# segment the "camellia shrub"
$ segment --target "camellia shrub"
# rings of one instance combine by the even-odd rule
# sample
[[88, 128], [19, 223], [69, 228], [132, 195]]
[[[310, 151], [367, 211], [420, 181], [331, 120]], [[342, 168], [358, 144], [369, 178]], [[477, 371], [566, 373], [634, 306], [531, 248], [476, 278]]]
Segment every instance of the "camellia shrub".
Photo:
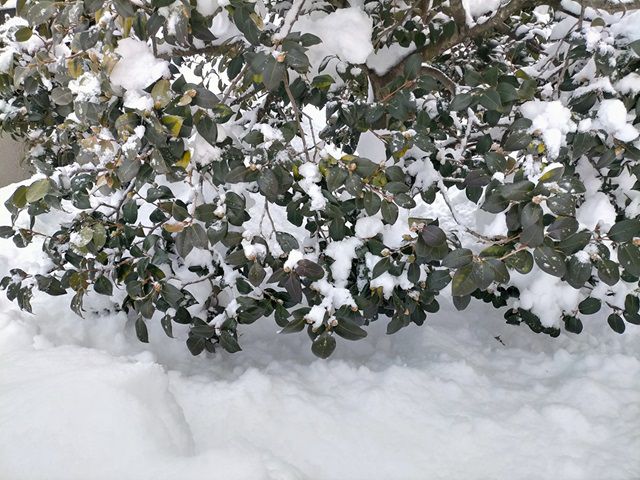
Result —
[[613, 330], [622, 334], [627, 323], [640, 324], [638, 289], [640, 273], [640, 141], [640, 23], [639, 2], [497, 0], [493, 1], [297, 0], [290, 1], [196, 0], [18, 0], [15, 14], [0, 26], [0, 112], [3, 130], [26, 143], [26, 159], [38, 173], [5, 200], [13, 223], [0, 227], [0, 234], [22, 248], [37, 239], [50, 261], [46, 271], [29, 272], [17, 267], [1, 283], [8, 297], [29, 311], [33, 290], [71, 297], [70, 308], [82, 317], [87, 296], [106, 295], [132, 318], [139, 339], [148, 342], [148, 322], [159, 322], [167, 335], [185, 339], [191, 353], [240, 350], [239, 333], [251, 323], [275, 320], [283, 333], [308, 332], [313, 353], [324, 359], [335, 350], [337, 336], [350, 341], [364, 338], [368, 323], [383, 318], [390, 334], [439, 310], [438, 295], [450, 295], [459, 310], [479, 299], [503, 310], [506, 321], [557, 337], [562, 329], [580, 334], [585, 316], [602, 312]]

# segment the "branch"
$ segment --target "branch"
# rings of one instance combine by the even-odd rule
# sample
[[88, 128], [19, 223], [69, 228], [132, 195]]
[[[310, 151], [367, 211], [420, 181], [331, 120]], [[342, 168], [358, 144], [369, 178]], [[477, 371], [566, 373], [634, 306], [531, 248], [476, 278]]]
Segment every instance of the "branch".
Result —
[[[422, 57], [423, 61], [427, 63], [453, 47], [470, 39], [474, 39], [502, 26], [504, 22], [512, 16], [528, 7], [534, 8], [539, 2], [532, 0], [512, 0], [502, 7], [498, 9], [497, 13], [483, 23], [468, 27], [466, 23], [466, 14], [461, 0], [454, 0], [448, 10], [449, 15], [456, 20], [457, 30], [453, 35], [439, 42], [427, 44], [422, 48], [403, 57], [388, 71], [383, 75], [372, 75], [372, 81], [376, 95], [381, 90], [401, 73], [408, 58], [415, 53], [419, 53]], [[442, 76], [431, 71], [432, 76], [441, 81], [449, 91], [455, 84], [447, 77], [443, 80]], [[547, 3], [559, 2], [561, 0], [551, 0]]]
[[634, 0], [623, 3], [623, 1], [619, 0], [615, 3], [611, 0], [581, 0], [581, 5], [595, 9], [603, 10], [612, 13], [624, 11], [640, 9], [640, 0]]

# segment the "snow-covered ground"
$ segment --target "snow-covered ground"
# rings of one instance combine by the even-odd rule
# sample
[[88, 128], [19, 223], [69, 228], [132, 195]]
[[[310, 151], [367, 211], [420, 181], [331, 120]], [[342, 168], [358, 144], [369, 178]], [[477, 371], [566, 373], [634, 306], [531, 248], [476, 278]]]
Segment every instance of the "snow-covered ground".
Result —
[[[444, 299], [443, 310], [420, 328], [413, 326], [386, 337], [384, 320], [369, 329], [369, 338], [355, 343], [340, 340], [336, 353], [326, 362], [311, 355], [306, 335], [276, 335], [276, 323], [266, 318], [243, 330], [243, 353], [191, 358], [182, 341], [165, 338], [159, 325], [150, 325], [150, 345], [140, 344], [125, 316], [96, 311], [81, 320], [68, 310], [68, 298], [36, 295], [33, 315], [20, 311], [2, 295], [0, 302], [0, 478], [9, 480], [246, 479], [343, 479], [546, 479], [640, 479], [640, 329], [629, 324], [624, 335], [613, 333], [601, 316], [585, 317], [585, 331], [579, 336], [564, 333], [557, 339], [532, 334], [526, 327], [505, 326], [501, 313], [476, 302], [466, 313], [459, 313]], [[0, 276], [18, 263], [26, 270], [42, 263], [37, 244], [21, 251], [3, 239], [0, 244]], [[3, 202], [12, 188], [0, 190]], [[6, 212], [0, 213], [0, 224], [7, 224]]]

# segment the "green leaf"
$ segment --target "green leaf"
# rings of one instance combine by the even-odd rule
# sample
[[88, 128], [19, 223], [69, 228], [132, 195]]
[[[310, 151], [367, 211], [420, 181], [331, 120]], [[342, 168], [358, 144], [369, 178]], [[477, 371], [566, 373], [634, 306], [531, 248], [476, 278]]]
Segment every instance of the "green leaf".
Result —
[[15, 32], [14, 36], [16, 41], [20, 42], [24, 42], [29, 40], [32, 37], [33, 31], [31, 27], [30, 27], [25, 26], [20, 28]]
[[584, 248], [590, 241], [592, 236], [592, 232], [586, 230], [578, 232], [568, 237], [557, 244], [557, 248], [561, 251], [567, 255], [571, 255]]
[[166, 126], [171, 134], [175, 137], [179, 137], [182, 127], [184, 120], [184, 118], [177, 115], [164, 115], [161, 120], [162, 124]]
[[11, 238], [15, 233], [14, 229], [10, 226], [0, 226], [0, 238]]
[[95, 281], [94, 286], [94, 290], [98, 293], [104, 295], [111, 296], [113, 293], [113, 286], [111, 282], [105, 275], [100, 275]]
[[464, 296], [454, 296], [452, 297], [452, 301], [456, 310], [461, 311], [463, 311], [469, 304], [471, 300], [471, 296], [470, 295], [466, 295]]
[[532, 269], [534, 264], [534, 260], [533, 256], [530, 252], [526, 250], [522, 250], [510, 256], [505, 259], [505, 264], [510, 268], [512, 268], [522, 274], [528, 274]]
[[371, 279], [375, 279], [384, 273], [388, 271], [391, 266], [391, 260], [389, 257], [385, 257], [376, 263], [372, 271]]
[[491, 173], [504, 172], [507, 166], [507, 162], [505, 157], [501, 154], [493, 152], [489, 152], [485, 154], [485, 162], [488, 168]]
[[276, 240], [282, 249], [284, 253], [288, 254], [291, 250], [299, 249], [299, 244], [296, 238], [292, 235], [288, 233], [284, 232], [276, 232]]
[[173, 338], [172, 327], [172, 323], [171, 316], [169, 315], [164, 315], [162, 319], [161, 320], [161, 325], [165, 333], [169, 338]]
[[452, 279], [452, 296], [464, 296], [473, 293], [478, 287], [475, 277], [472, 275], [473, 269], [473, 264], [467, 264], [457, 270]]
[[596, 313], [601, 309], [602, 301], [599, 299], [592, 297], [588, 297], [580, 302], [578, 306], [579, 312], [585, 315], [590, 315]]
[[217, 136], [218, 138], [216, 123], [207, 115], [203, 113], [197, 117], [196, 122], [196, 128], [198, 133], [212, 146], [216, 146]]
[[518, 92], [514, 86], [510, 83], [506, 82], [501, 82], [503, 83], [498, 84], [497, 90], [503, 103], [509, 103], [518, 100], [519, 96]]
[[57, 12], [57, 7], [55, 2], [46, 0], [47, 1], [31, 2], [30, 3], [31, 6], [26, 13], [26, 17], [31, 25], [39, 25], [46, 22]]
[[484, 107], [489, 110], [499, 110], [502, 108], [502, 104], [500, 96], [498, 92], [494, 89], [490, 89], [485, 92], [480, 98], [479, 103]]
[[333, 77], [330, 75], [323, 74], [325, 75], [319, 75], [313, 78], [311, 85], [313, 87], [321, 90], [325, 90], [329, 88], [335, 81]]
[[322, 359], [326, 359], [332, 354], [336, 347], [336, 339], [326, 331], [318, 336], [312, 344], [311, 349], [313, 354]]
[[148, 336], [148, 332], [147, 327], [142, 317], [137, 317], [135, 324], [135, 328], [136, 334], [139, 340], [144, 343], [148, 343], [149, 341]]
[[248, 273], [247, 278], [252, 285], [256, 287], [260, 285], [266, 276], [266, 272], [264, 268], [256, 261], [252, 265]]
[[541, 270], [551, 275], [559, 277], [563, 277], [567, 270], [564, 257], [561, 253], [548, 246], [539, 246], [534, 251], [534, 258], [536, 263]]
[[228, 332], [223, 330], [220, 334], [219, 338], [219, 342], [223, 349], [230, 353], [235, 353], [242, 350], [240, 346], [235, 337]]
[[302, 300], [302, 288], [300, 280], [298, 275], [292, 272], [285, 279], [282, 285], [285, 289], [289, 295], [291, 302], [296, 303], [300, 303]]
[[372, 216], [376, 214], [380, 210], [381, 204], [381, 199], [378, 194], [371, 191], [365, 192], [363, 200], [365, 209], [367, 215]]
[[19, 209], [25, 207], [27, 203], [27, 199], [26, 195], [28, 191], [28, 187], [21, 185], [15, 190], [10, 199], [10, 204]]
[[617, 284], [620, 278], [619, 266], [617, 263], [607, 259], [604, 259], [597, 263], [598, 276], [601, 281], [610, 286]]
[[560, 180], [563, 175], [565, 170], [564, 166], [559, 166], [547, 170], [538, 180], [539, 184], [554, 182]]
[[184, 298], [184, 294], [175, 286], [169, 283], [163, 283], [161, 293], [162, 291], [162, 296], [167, 303], [174, 308], [178, 308], [179, 304]]
[[574, 256], [567, 262], [567, 271], [565, 275], [565, 280], [574, 288], [581, 289], [589, 279], [591, 275], [592, 266], [590, 262], [584, 263]]
[[619, 245], [618, 250], [618, 260], [623, 268], [630, 274], [636, 277], [640, 277], [640, 247], [635, 245], [636, 244], [630, 242]]
[[124, 17], [132, 17], [136, 14], [133, 5], [127, 0], [113, 0], [114, 5], [118, 14]]
[[631, 294], [627, 294], [625, 298], [625, 302], [624, 306], [627, 313], [637, 314], [640, 309], [640, 299], [635, 295]]
[[565, 329], [569, 332], [577, 334], [581, 333], [583, 329], [583, 325], [580, 319], [574, 316], [566, 316], [563, 318], [565, 325]]
[[458, 268], [466, 265], [470, 263], [473, 259], [473, 254], [471, 250], [463, 248], [451, 251], [443, 260], [442, 263], [443, 266], [451, 268]]
[[463, 93], [455, 96], [451, 102], [450, 107], [451, 111], [460, 111], [465, 109], [469, 107], [472, 103], [473, 99], [472, 95], [467, 93]]
[[548, 207], [554, 214], [558, 215], [573, 216], [575, 213], [575, 202], [574, 197], [570, 194], [561, 194], [548, 198], [546, 201]]
[[399, 212], [398, 206], [391, 202], [384, 200], [381, 205], [381, 211], [383, 220], [386, 224], [391, 225], [395, 224], [397, 220]]
[[613, 313], [609, 315], [607, 320], [608, 324], [615, 333], [622, 334], [625, 330], [626, 326], [622, 318], [617, 314]]
[[51, 186], [49, 179], [42, 179], [36, 181], [29, 186], [26, 192], [26, 201], [29, 203], [33, 203], [38, 201], [45, 197], [49, 193]]
[[339, 319], [338, 324], [332, 329], [335, 333], [345, 339], [354, 341], [359, 340], [367, 336], [367, 332], [350, 319], [344, 317]]
[[547, 229], [547, 235], [552, 238], [556, 240], [563, 240], [567, 238], [576, 232], [579, 226], [579, 225], [576, 219], [572, 217], [558, 217]]
[[257, 57], [259, 60], [259, 65], [253, 64], [254, 69], [262, 76], [262, 82], [268, 90], [273, 91], [277, 89], [285, 78], [286, 68], [284, 63], [279, 61], [270, 54], [263, 54]]
[[525, 131], [516, 131], [508, 135], [502, 146], [505, 151], [514, 151], [521, 150], [527, 148], [533, 139], [532, 136]]
[[640, 236], [640, 220], [636, 219], [625, 219], [613, 225], [607, 234], [610, 239], [616, 242], [627, 242], [633, 240], [634, 237]]
[[122, 208], [123, 214], [123, 219], [126, 223], [130, 224], [134, 224], [137, 220], [138, 214], [138, 207], [136, 201], [132, 199], [128, 199], [125, 203]]
[[299, 332], [303, 330], [306, 323], [304, 316], [299, 316], [288, 322], [286, 326], [282, 328], [279, 333], [287, 334], [290, 333], [295, 333]]
[[214, 121], [219, 124], [226, 123], [233, 115], [233, 110], [228, 106], [222, 103], [218, 103], [211, 108], [211, 113], [212, 111]]
[[447, 239], [446, 235], [442, 229], [434, 225], [428, 225], [423, 228], [421, 234], [422, 238], [427, 245], [431, 247], [438, 247], [446, 243]]
[[272, 202], [276, 200], [279, 192], [279, 181], [276, 175], [271, 169], [265, 169], [260, 172], [260, 176], [258, 178], [258, 184], [260, 192], [263, 194], [268, 201]]
[[450, 283], [452, 279], [450, 275], [450, 271], [447, 269], [445, 270], [435, 270], [428, 273], [427, 278], [426, 286], [428, 290], [432, 291], [437, 292], [443, 289]]
[[323, 268], [319, 265], [311, 260], [305, 259], [300, 259], [295, 268], [296, 273], [301, 277], [305, 277], [313, 281], [317, 281], [324, 277], [325, 272]]
[[191, 335], [187, 338], [186, 344], [190, 352], [193, 356], [197, 356], [204, 350], [206, 343], [206, 338], [201, 336]]

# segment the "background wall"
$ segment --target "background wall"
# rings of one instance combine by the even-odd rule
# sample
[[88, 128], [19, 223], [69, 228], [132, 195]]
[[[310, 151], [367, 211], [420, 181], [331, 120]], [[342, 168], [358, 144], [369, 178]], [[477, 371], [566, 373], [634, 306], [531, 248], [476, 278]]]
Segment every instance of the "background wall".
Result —
[[0, 137], [0, 187], [28, 178], [29, 175], [21, 162], [23, 150], [21, 144], [7, 137]]

